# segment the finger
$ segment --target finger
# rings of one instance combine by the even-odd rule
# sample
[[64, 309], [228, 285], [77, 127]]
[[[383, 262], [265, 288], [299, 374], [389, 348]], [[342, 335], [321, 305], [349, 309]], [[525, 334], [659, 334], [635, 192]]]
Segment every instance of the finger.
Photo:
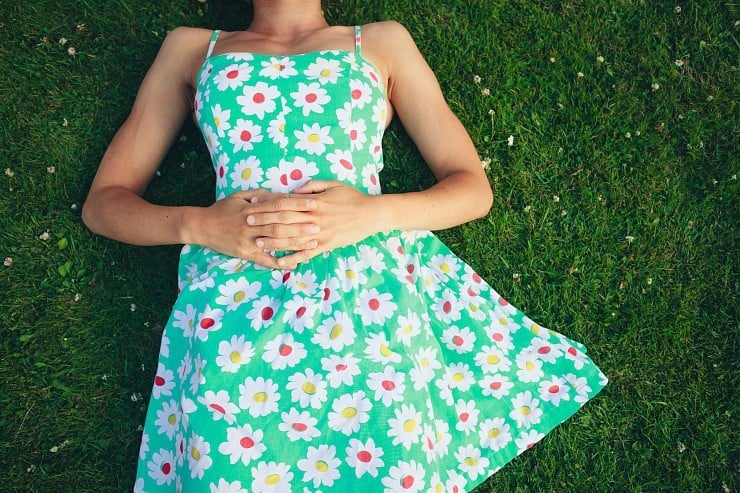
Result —
[[266, 249], [274, 251], [282, 251], [291, 250], [296, 251], [312, 249], [316, 248], [318, 245], [318, 240], [308, 237], [299, 237], [279, 238], [263, 237], [258, 239], [254, 242], [258, 248]]
[[318, 248], [314, 249], [303, 250], [290, 254], [278, 259], [278, 264], [282, 267], [289, 266], [294, 269], [298, 264], [306, 261], [316, 256], [322, 252]]
[[306, 197], [296, 197], [285, 195], [281, 196], [269, 197], [260, 196], [258, 203], [253, 203], [249, 210], [250, 213], [257, 213], [270, 212], [285, 211], [308, 212], [316, 209], [317, 203], [315, 199]]
[[285, 224], [279, 223], [272, 223], [270, 224], [254, 226], [248, 232], [249, 236], [277, 238], [305, 237], [317, 234], [321, 230], [316, 224], [307, 223]]
[[340, 184], [336, 181], [326, 180], [309, 180], [308, 182], [294, 190], [293, 193], [304, 194], [320, 193]]
[[228, 197], [235, 198], [244, 200], [248, 202], [259, 201], [261, 196], [262, 197], [269, 193], [267, 190], [261, 189], [252, 189], [254, 190], [237, 191]]
[[311, 217], [304, 212], [284, 211], [279, 211], [277, 212], [251, 213], [246, 217], [247, 224], [254, 226], [258, 226], [270, 224], [285, 224], [308, 223], [311, 221]]

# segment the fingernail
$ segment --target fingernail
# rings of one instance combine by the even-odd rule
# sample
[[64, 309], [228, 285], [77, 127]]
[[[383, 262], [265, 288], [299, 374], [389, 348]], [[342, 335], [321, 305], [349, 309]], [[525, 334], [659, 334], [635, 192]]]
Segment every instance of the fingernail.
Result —
[[255, 216], [251, 215], [250, 214], [247, 218], [247, 223], [251, 225], [255, 223]]
[[310, 208], [314, 208], [318, 205], [317, 204], [315, 200], [308, 200], [307, 202], [307, 206]]
[[264, 246], [264, 241], [262, 239], [258, 239], [257, 241], [256, 239], [256, 246], [260, 248], [263, 248]]
[[317, 241], [313, 240], [315, 241], [310, 241], [308, 244], [308, 248], [316, 248], [317, 244]]
[[320, 229], [318, 226], [314, 225], [308, 227], [308, 232], [311, 234], [319, 233]]
[[277, 261], [278, 265], [281, 267], [285, 267], [286, 262], [283, 260], [281, 259]]

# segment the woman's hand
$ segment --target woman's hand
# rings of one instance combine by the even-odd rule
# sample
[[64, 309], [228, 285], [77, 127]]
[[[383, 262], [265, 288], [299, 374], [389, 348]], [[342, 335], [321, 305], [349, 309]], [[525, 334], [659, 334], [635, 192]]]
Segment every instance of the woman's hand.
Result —
[[318, 232], [304, 236], [293, 237], [289, 234], [280, 235], [266, 234], [256, 241], [264, 248], [277, 251], [295, 250], [296, 252], [279, 259], [277, 264], [282, 268], [293, 268], [299, 263], [307, 260], [321, 253], [339, 247], [355, 243], [380, 230], [372, 207], [374, 198], [352, 187], [336, 181], [312, 180], [292, 192], [291, 198], [298, 200], [314, 200], [316, 207], [310, 211], [294, 212], [279, 211], [255, 212], [248, 215], [248, 223], [262, 228], [275, 229], [281, 232], [284, 227], [302, 224], [317, 226]]
[[[276, 194], [263, 190], [240, 191], [216, 202], [209, 207], [193, 209], [187, 218], [188, 242], [208, 247], [216, 251], [255, 262], [269, 268], [284, 268], [295, 263], [276, 258], [265, 250], [274, 249], [270, 246], [277, 241], [287, 249], [299, 251], [316, 248], [318, 243], [314, 236], [320, 231], [317, 225], [310, 222], [312, 218], [307, 214], [317, 208], [317, 202], [311, 197], [303, 195]], [[269, 217], [270, 221], [256, 222], [250, 218]]]

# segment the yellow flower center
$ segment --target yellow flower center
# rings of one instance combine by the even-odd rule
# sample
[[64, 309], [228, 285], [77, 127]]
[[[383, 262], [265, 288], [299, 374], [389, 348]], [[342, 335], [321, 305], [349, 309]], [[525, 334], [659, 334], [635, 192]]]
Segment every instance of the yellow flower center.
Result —
[[446, 274], [449, 274], [451, 270], [448, 264], [447, 263], [444, 263], [440, 264], [440, 270]]
[[531, 409], [527, 406], [522, 406], [520, 410], [521, 414], [525, 416], [527, 416], [531, 414]]
[[327, 68], [325, 68], [320, 71], [320, 75], [323, 77], [327, 77], [331, 75], [331, 70]]
[[491, 354], [487, 356], [487, 363], [493, 365], [493, 364], [497, 364], [500, 360], [500, 359], [497, 355]]
[[415, 429], [416, 425], [415, 421], [411, 419], [407, 419], [403, 424], [403, 428], [405, 432], [411, 432]]
[[392, 355], [393, 354], [386, 344], [381, 344], [380, 348], [380, 352], [384, 357], [388, 357]]
[[277, 474], [271, 474], [265, 478], [265, 483], [269, 485], [274, 485], [280, 482], [281, 477]]
[[529, 371], [533, 371], [535, 368], [535, 363], [532, 361], [527, 361], [525, 365], [526, 370]]
[[337, 324], [332, 327], [332, 328], [330, 332], [330, 338], [331, 340], [335, 340], [340, 337], [343, 331], [343, 328], [341, 324]]
[[356, 408], [350, 407], [346, 407], [341, 413], [342, 417], [348, 419], [352, 418], [356, 416], [358, 412]]
[[196, 447], [192, 447], [191, 452], [191, 456], [197, 461], [200, 459], [201, 455], [201, 454], [197, 448]]
[[239, 363], [243, 360], [241, 353], [237, 351], [232, 351], [229, 356], [230, 361], [233, 363]]
[[258, 403], [263, 403], [267, 401], [268, 397], [267, 393], [263, 392], [259, 392], [254, 394], [254, 401]]
[[427, 358], [422, 358], [421, 362], [421, 366], [424, 368], [427, 368], [429, 365], [429, 359]]
[[243, 180], [249, 180], [251, 176], [252, 172], [251, 168], [246, 168], [241, 172], [241, 176]]
[[455, 373], [452, 377], [453, 381], [458, 382], [458, 383], [462, 381], [464, 378], [464, 377], [463, 373], [459, 372], [457, 373]]
[[499, 320], [499, 324], [502, 325], [508, 325], [509, 321], [508, 320], [506, 317], [501, 317]]
[[472, 457], [468, 457], [463, 461], [469, 466], [474, 467], [478, 464], [478, 460], [476, 458]]
[[323, 461], [320, 460], [315, 463], [315, 467], [319, 472], [324, 473], [328, 471], [329, 467], [327, 463]]
[[302, 386], [302, 390], [306, 393], [310, 395], [312, 395], [316, 393], [316, 385], [310, 382], [304, 382]]
[[356, 273], [352, 270], [346, 270], [345, 275], [349, 280], [353, 279], [356, 277]]
[[171, 414], [168, 418], [168, 420], [167, 420], [170, 425], [175, 425], [177, 421], [177, 418], [175, 414]]
[[500, 430], [497, 428], [492, 428], [488, 433], [488, 437], [493, 439], [494, 438], [498, 437], [500, 434]]
[[309, 142], [314, 144], [319, 142], [320, 140], [320, 136], [317, 134], [313, 133], [308, 135], [307, 139]]
[[243, 301], [246, 297], [246, 295], [244, 291], [238, 291], [238, 292], [234, 294], [233, 298], [234, 302], [239, 303]]

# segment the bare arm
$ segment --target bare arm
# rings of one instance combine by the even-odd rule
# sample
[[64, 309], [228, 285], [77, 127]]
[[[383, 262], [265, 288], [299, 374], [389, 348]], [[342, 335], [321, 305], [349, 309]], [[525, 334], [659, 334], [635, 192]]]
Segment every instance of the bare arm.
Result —
[[[278, 267], [276, 259], [262, 250], [254, 241], [261, 236], [284, 238], [297, 250], [315, 245], [304, 236], [315, 232], [315, 226], [301, 223], [252, 226], [247, 223], [248, 213], [270, 210], [288, 216], [295, 211], [310, 211], [316, 204], [311, 200], [298, 197], [293, 198], [277, 197], [264, 191], [239, 192], [208, 207], [177, 207], [154, 205], [141, 197], [190, 111], [195, 73], [204, 59], [210, 32], [198, 29], [180, 28], [169, 33], [142, 83], [131, 113], [109, 145], [94, 179], [82, 212], [83, 221], [94, 232], [119, 241], [139, 245], [194, 243], [210, 247], [218, 251], [252, 260], [269, 267]], [[261, 201], [253, 204], [255, 196]]]

